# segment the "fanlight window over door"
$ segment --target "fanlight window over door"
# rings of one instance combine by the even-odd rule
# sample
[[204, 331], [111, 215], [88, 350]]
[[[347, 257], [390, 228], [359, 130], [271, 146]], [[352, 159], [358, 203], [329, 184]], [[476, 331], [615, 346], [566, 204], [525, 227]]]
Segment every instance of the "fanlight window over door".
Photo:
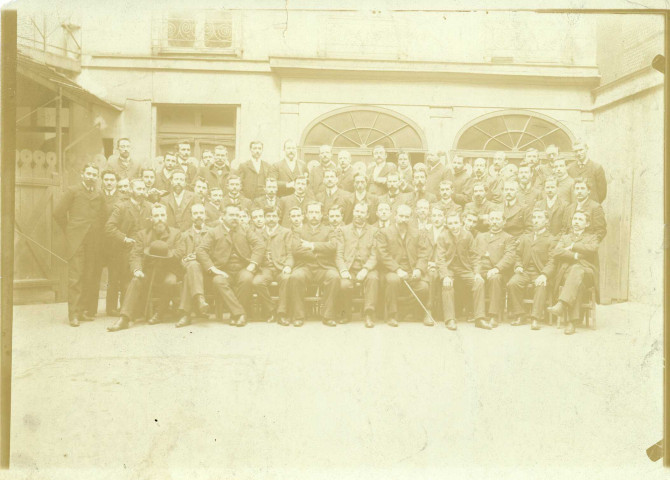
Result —
[[323, 116], [307, 127], [302, 143], [302, 149], [305, 161], [310, 161], [318, 158], [319, 147], [324, 144], [333, 146], [334, 155], [340, 150], [348, 150], [352, 155], [352, 161], [371, 161], [373, 149], [379, 145], [384, 146], [389, 155], [389, 160], [394, 161], [399, 150], [408, 151], [413, 162], [423, 161], [424, 143], [422, 135], [417, 127], [393, 112], [374, 107], [367, 107], [342, 110]]
[[523, 158], [524, 152], [533, 147], [543, 153], [549, 145], [556, 145], [563, 156], [572, 156], [567, 154], [572, 151], [573, 135], [563, 126], [546, 116], [529, 111], [513, 111], [497, 112], [480, 118], [464, 128], [456, 141], [455, 150], [460, 154], [467, 157], [492, 157], [495, 152], [501, 150], [507, 152], [507, 157], [512, 159]]

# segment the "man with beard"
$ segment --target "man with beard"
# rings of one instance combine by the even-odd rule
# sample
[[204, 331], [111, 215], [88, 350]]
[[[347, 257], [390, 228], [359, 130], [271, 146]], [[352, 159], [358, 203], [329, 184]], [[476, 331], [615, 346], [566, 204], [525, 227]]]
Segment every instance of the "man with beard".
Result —
[[531, 166], [531, 173], [530, 184], [534, 190], [540, 192], [543, 186], [545, 178], [553, 175], [553, 168], [551, 163], [541, 163], [538, 150], [534, 148], [530, 148], [526, 151], [524, 160], [521, 164]]
[[490, 227], [489, 231], [482, 233], [475, 238], [474, 247], [480, 259], [478, 271], [485, 280], [485, 288], [488, 293], [489, 299], [488, 314], [491, 326], [495, 328], [498, 324], [497, 318], [504, 312], [505, 304], [505, 286], [512, 273], [515, 260], [516, 247], [512, 236], [502, 230], [504, 220], [502, 210], [491, 210], [488, 219]]
[[293, 309], [293, 326], [302, 326], [306, 317], [305, 308], [305, 298], [306, 286], [309, 282], [318, 284], [324, 300], [325, 307], [323, 323], [328, 326], [336, 326], [337, 304], [340, 283], [338, 274], [335, 264], [336, 241], [335, 234], [330, 227], [322, 224], [322, 205], [318, 202], [312, 202], [307, 207], [307, 223], [299, 232], [294, 233], [292, 251], [295, 267], [289, 279], [288, 291]]
[[532, 232], [521, 235], [516, 250], [516, 259], [513, 276], [507, 284], [508, 298], [508, 310], [510, 315], [516, 318], [510, 325], [518, 326], [523, 324], [524, 307], [523, 302], [525, 289], [531, 284], [534, 288], [533, 303], [530, 316], [531, 320], [531, 329], [539, 330], [538, 320], [543, 317], [546, 302], [547, 284], [554, 272], [554, 260], [552, 252], [556, 244], [556, 240], [547, 229], [547, 215], [546, 211], [535, 209], [532, 213]]
[[325, 170], [329, 169], [336, 170], [337, 166], [332, 159], [332, 150], [330, 145], [321, 145], [319, 149], [319, 164], [310, 169], [308, 185], [313, 196], [316, 197], [321, 193], [325, 191], [324, 178]]
[[205, 179], [201, 177], [195, 179], [193, 189], [195, 196], [195, 201], [203, 204], [207, 201], [208, 195], [208, 185]]
[[[426, 155], [427, 159], [427, 163], [426, 180], [424, 184], [425, 190], [437, 198], [439, 195], [439, 186], [443, 180], [452, 180], [453, 176], [451, 172], [447, 168], [440, 160], [439, 156], [434, 152], [430, 152]], [[415, 168], [415, 180], [416, 178], [416, 166]], [[414, 183], [416, 185], [416, 179]]]
[[463, 228], [459, 214], [453, 214], [446, 217], [447, 232], [438, 238], [437, 251], [437, 264], [439, 273], [442, 280], [442, 297], [445, 325], [449, 330], [456, 330], [455, 301], [454, 291], [456, 282], [461, 282], [466, 290], [470, 293], [474, 310], [475, 326], [478, 328], [491, 329], [492, 325], [486, 320], [485, 311], [485, 302], [484, 281], [478, 270], [478, 266], [480, 261], [478, 252], [474, 248], [472, 235]]
[[324, 211], [328, 212], [333, 205], [338, 205], [342, 208], [344, 220], [346, 224], [350, 223], [352, 219], [353, 207], [353, 194], [339, 188], [337, 173], [334, 169], [325, 169], [324, 172], [323, 182], [326, 190], [317, 195], [317, 200], [323, 205]]
[[[267, 322], [272, 322], [276, 315], [280, 326], [289, 326], [288, 316], [288, 295], [287, 291], [288, 281], [294, 265], [292, 252], [293, 238], [292, 232], [288, 229], [279, 225], [279, 212], [277, 208], [268, 207], [264, 211], [264, 227], [261, 232], [261, 237], [265, 243], [265, 256], [261, 265], [259, 274], [254, 277], [253, 286], [261, 305], [262, 313]], [[276, 306], [270, 295], [269, 286], [274, 280], [278, 285], [278, 302]]]
[[303, 224], [304, 214], [301, 208], [296, 206], [291, 208], [289, 212], [289, 228], [293, 234], [299, 233], [303, 229]]
[[575, 333], [575, 323], [580, 321], [580, 301], [583, 288], [594, 286], [598, 290], [598, 263], [597, 258], [599, 241], [596, 235], [585, 231], [589, 225], [589, 214], [582, 211], [575, 211], [572, 218], [571, 232], [562, 236], [556, 246], [553, 253], [557, 266], [557, 272], [555, 280], [556, 291], [562, 285], [557, 303], [549, 309], [550, 313], [559, 317], [566, 313], [568, 314], [568, 321], [564, 333], [570, 335]]
[[295, 190], [294, 183], [296, 178], [306, 176], [308, 173], [307, 167], [303, 161], [297, 158], [297, 148], [295, 142], [289, 139], [284, 142], [284, 154], [282, 159], [276, 167], [276, 172], [278, 184], [278, 196], [283, 197], [293, 194]]
[[155, 184], [156, 175], [154, 170], [149, 168], [141, 169], [141, 179], [144, 183], [146, 190], [146, 196], [147, 200], [153, 203], [159, 202], [160, 198], [168, 193], [167, 190], [163, 191], [159, 190], [154, 186]]
[[454, 202], [462, 207], [471, 200], [471, 176], [465, 166], [463, 157], [457, 155], [452, 159], [453, 176], [452, 187], [453, 193], [452, 198]]
[[208, 202], [205, 205], [205, 222], [208, 227], [213, 227], [219, 223], [222, 212], [221, 205], [223, 197], [223, 192], [221, 188], [218, 187], [214, 187], [210, 189]]
[[177, 168], [181, 168], [184, 172], [186, 176], [186, 184], [191, 185], [196, 175], [198, 167], [198, 162], [196, 158], [191, 156], [191, 146], [189, 142], [185, 140], [183, 140], [178, 143], [176, 147], [178, 154], [177, 158], [178, 162]]
[[265, 256], [265, 248], [261, 239], [249, 229], [242, 229], [239, 225], [239, 208], [233, 205], [227, 205], [224, 210], [221, 224], [209, 231], [202, 242], [196, 249], [196, 257], [203, 269], [213, 275], [213, 285], [219, 296], [224, 301], [231, 313], [230, 325], [242, 327], [246, 324], [246, 313], [251, 311], [251, 306], [253, 291], [253, 278]]
[[208, 149], [206, 149], [202, 151], [201, 156], [200, 167], [209, 167], [213, 162], [214, 156], [212, 151]]
[[520, 203], [526, 207], [531, 209], [540, 196], [540, 192], [534, 188], [531, 179], [531, 165], [527, 164], [524, 164], [519, 167], [517, 176], [518, 180], [518, 188], [517, 197]]
[[515, 238], [530, 230], [530, 217], [531, 209], [521, 203], [518, 198], [518, 183], [513, 180], [509, 180], [504, 183], [504, 187], [503, 191], [505, 200], [503, 208], [504, 221], [504, 230]]
[[461, 214], [463, 209], [462, 206], [453, 201], [453, 184], [450, 180], [445, 180], [440, 183], [439, 188], [440, 199], [432, 205], [439, 205], [444, 213], [445, 218], [453, 214]]
[[[403, 283], [407, 282], [420, 300], [425, 305], [429, 296], [429, 287], [424, 277], [427, 270], [428, 248], [423, 237], [417, 230], [410, 227], [409, 222], [412, 211], [411, 207], [404, 205], [399, 205], [395, 217], [395, 222], [376, 233], [377, 260], [382, 267], [385, 280], [385, 308], [387, 319], [387, 324], [392, 327], [397, 327], [398, 301], [401, 292], [411, 294]], [[429, 323], [429, 319], [425, 319], [425, 323]]]
[[204, 178], [210, 189], [217, 187], [223, 191], [226, 187], [227, 179], [230, 173], [230, 164], [228, 158], [228, 153], [226, 147], [222, 145], [217, 145], [214, 151], [213, 162], [208, 165], [203, 165], [198, 169], [197, 174], [198, 177]]
[[264, 195], [256, 198], [254, 202], [255, 206], [262, 209], [269, 208], [280, 208], [279, 204], [280, 204], [278, 196], [277, 198], [278, 187], [278, 183], [276, 178], [272, 177], [268, 177], [265, 182]]
[[204, 297], [205, 292], [204, 277], [200, 263], [196, 260], [196, 249], [202, 242], [209, 229], [205, 223], [206, 214], [204, 205], [197, 203], [192, 205], [191, 210], [192, 226], [181, 234], [179, 241], [179, 251], [183, 256], [180, 260], [185, 272], [183, 282], [179, 309], [182, 314], [175, 326], [180, 328], [191, 324], [191, 315], [195, 313], [206, 315], [209, 311], [209, 307]]
[[177, 168], [172, 174], [171, 179], [171, 192], [161, 199], [160, 203], [166, 206], [168, 226], [184, 231], [190, 227], [192, 221], [190, 216], [192, 204], [197, 203], [196, 195], [189, 191], [185, 190], [186, 180], [186, 174]]
[[[476, 231], [479, 232], [484, 232], [489, 229], [488, 220], [488, 215], [490, 211], [499, 206], [490, 201], [486, 198], [486, 184], [484, 183], [477, 182], [473, 184], [472, 191], [472, 201], [466, 204], [465, 209], [467, 211], [472, 212], [477, 216]], [[474, 231], [472, 236], [475, 236]]]
[[556, 158], [553, 163], [553, 168], [554, 176], [557, 182], [557, 194], [559, 199], [566, 205], [574, 204], [574, 186], [575, 180], [568, 174], [567, 169], [566, 160], [563, 158]]
[[607, 233], [607, 226], [604, 212], [602, 206], [597, 202], [591, 199], [588, 183], [586, 179], [579, 178], [575, 180], [574, 191], [575, 202], [567, 206], [564, 211], [563, 222], [563, 233], [567, 234], [571, 233], [572, 221], [575, 211], [581, 211], [587, 213], [589, 218], [589, 224], [586, 228], [586, 233], [594, 233], [600, 243]]
[[491, 180], [487, 172], [487, 163], [486, 159], [479, 157], [474, 160], [472, 170], [472, 174], [469, 179], [467, 189], [468, 195], [472, 195], [473, 186], [477, 183], [481, 183], [487, 187]]
[[353, 295], [354, 282], [361, 283], [363, 291], [363, 311], [365, 319], [365, 327], [370, 328], [374, 327], [373, 313], [376, 307], [379, 280], [376, 268], [375, 228], [367, 224], [368, 208], [367, 203], [359, 203], [354, 207], [352, 224], [342, 227], [340, 239], [337, 246], [336, 259], [336, 265], [341, 277], [340, 284], [342, 310], [346, 313], [342, 320], [349, 321], [351, 317], [351, 299]]
[[263, 143], [257, 140], [250, 142], [250, 149], [251, 157], [248, 161], [241, 163], [238, 169], [238, 174], [241, 180], [242, 187], [241, 194], [251, 200], [263, 195], [267, 177], [275, 176], [274, 169], [269, 163], [262, 159], [263, 149]]
[[351, 165], [351, 155], [347, 150], [343, 150], [338, 153], [338, 162], [339, 166], [338, 177], [338, 185], [342, 190], [353, 193], [354, 189], [354, 170]]
[[254, 233], [261, 236], [265, 225], [265, 221], [264, 208], [256, 206], [251, 209], [250, 218], [250, 227]]
[[400, 181], [397, 172], [389, 172], [386, 177], [387, 185], [387, 192], [379, 197], [379, 203], [385, 203], [389, 205], [391, 212], [395, 212], [399, 206], [405, 203], [405, 194], [402, 194], [400, 190]]
[[354, 175], [354, 192], [353, 200], [354, 206], [360, 203], [365, 203], [368, 207], [368, 221], [370, 224], [374, 224], [376, 220], [376, 215], [375, 213], [379, 199], [376, 195], [369, 193], [367, 189], [367, 176], [363, 173], [358, 173]]
[[495, 203], [502, 203], [504, 198], [503, 190], [506, 179], [503, 173], [503, 170], [507, 163], [505, 152], [501, 151], [497, 151], [494, 155], [493, 162], [493, 167], [495, 175], [489, 179], [489, 183], [487, 187], [487, 199]]
[[137, 238], [130, 253], [130, 268], [133, 275], [121, 308], [120, 319], [107, 329], [110, 333], [128, 328], [129, 322], [143, 315], [140, 310], [142, 305], [152, 302], [152, 295], [159, 295], [159, 303], [153, 315], [147, 320], [147, 324], [154, 325], [163, 321], [171, 300], [177, 297], [177, 274], [181, 269], [179, 261], [183, 256], [178, 249], [179, 230], [168, 226], [165, 206], [161, 204], [154, 204], [151, 208], [151, 218], [152, 226], [137, 233]]
[[374, 162], [368, 166], [367, 175], [369, 182], [369, 193], [379, 196], [383, 195], [387, 193], [387, 177], [392, 172], [396, 172], [396, 165], [387, 161], [387, 154], [385, 148], [379, 144], [373, 150], [373, 158]]
[[397, 172], [399, 177], [400, 183], [400, 191], [403, 193], [411, 192], [414, 188], [413, 183], [413, 169], [407, 152], [400, 151], [398, 154], [398, 163]]
[[415, 228], [420, 232], [426, 231], [431, 229], [430, 207], [430, 203], [425, 199], [419, 199], [415, 207], [415, 214], [410, 221], [410, 225]]
[[[105, 236], [108, 240], [114, 263], [118, 268], [120, 302], [122, 306], [132, 275], [129, 266], [129, 253], [136, 241], [137, 232], [151, 227], [151, 205], [146, 199], [146, 187], [141, 179], [132, 179], [130, 197], [116, 204], [104, 227]], [[115, 308], [108, 308], [107, 314], [111, 316], [119, 315]], [[108, 305], [113, 307], [114, 303], [113, 299]]]
[[[428, 263], [429, 289], [430, 293], [429, 298], [430, 309], [433, 319], [439, 321], [443, 320], [442, 289], [441, 279], [437, 265], [437, 247], [439, 238], [445, 231], [445, 215], [443, 209], [439, 204], [435, 204], [431, 210], [431, 227], [423, 232], [426, 238], [426, 243], [428, 247]], [[435, 322], [428, 318], [426, 326], [433, 326]]]
[[588, 158], [587, 154], [588, 150], [588, 146], [584, 141], [578, 140], [573, 145], [573, 149], [577, 157], [577, 161], [572, 164], [568, 168], [568, 174], [575, 179], [582, 178], [586, 180], [589, 189], [591, 193], [591, 199], [596, 202], [601, 204], [606, 199], [607, 193], [607, 182], [603, 167], [599, 164]]
[[245, 197], [241, 194], [242, 186], [241, 178], [234, 174], [228, 176], [227, 185], [227, 195], [224, 195], [221, 204], [221, 210], [223, 211], [228, 205], [237, 206], [240, 210], [248, 212], [253, 206], [252, 200]]
[[415, 209], [418, 201], [424, 198], [430, 204], [437, 202], [437, 195], [427, 190], [426, 175], [426, 167], [419, 163], [414, 166], [413, 173], [413, 179], [414, 191], [406, 193], [402, 195], [402, 202], [414, 209]]
[[546, 211], [548, 216], [548, 223], [547, 227], [552, 235], [556, 236], [561, 234], [563, 230], [563, 223], [564, 211], [567, 205], [558, 197], [557, 190], [557, 181], [555, 177], [550, 176], [545, 178], [544, 185], [544, 192], [541, 198], [535, 203], [535, 209], [540, 209]]
[[135, 178], [137, 175], [140, 167], [139, 163], [130, 158], [130, 149], [131, 143], [128, 138], [120, 138], [117, 142], [117, 147], [118, 153], [110, 156], [106, 165], [106, 170], [111, 170], [117, 175], [117, 179], [126, 178]]
[[172, 174], [176, 171], [178, 162], [177, 161], [177, 155], [170, 151], [164, 154], [163, 167], [160, 171], [158, 171], [155, 177], [154, 188], [159, 191], [161, 197], [172, 190], [171, 181]]
[[95, 282], [95, 276], [98, 269], [100, 241], [102, 236], [102, 221], [104, 217], [105, 202], [103, 194], [97, 187], [99, 168], [94, 164], [86, 164], [82, 170], [81, 183], [69, 187], [53, 211], [53, 217], [64, 232], [68, 249], [66, 255], [68, 262], [68, 317], [70, 326], [77, 327], [82, 320], [91, 321], [97, 312], [99, 284]]
[[281, 225], [287, 228], [291, 228], [291, 221], [289, 217], [290, 210], [297, 206], [301, 209], [303, 216], [306, 212], [306, 208], [309, 203], [315, 200], [311, 192], [307, 190], [307, 176], [302, 176], [300, 177], [296, 177], [293, 183], [294, 192], [290, 195], [280, 198], [279, 209], [282, 213], [282, 218]]

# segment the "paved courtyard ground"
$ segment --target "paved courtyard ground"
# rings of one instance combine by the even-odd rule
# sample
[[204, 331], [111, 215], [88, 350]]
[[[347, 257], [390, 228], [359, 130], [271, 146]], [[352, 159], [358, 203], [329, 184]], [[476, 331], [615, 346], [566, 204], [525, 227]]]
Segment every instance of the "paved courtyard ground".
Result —
[[593, 478], [663, 478], [662, 464], [649, 462], [644, 450], [662, 437], [662, 308], [630, 303], [598, 307], [598, 330], [580, 329], [572, 338], [547, 325], [539, 331], [505, 324], [490, 332], [462, 322], [457, 332], [408, 322], [395, 329], [382, 325], [366, 330], [360, 321], [330, 329], [315, 321], [298, 328], [256, 322], [239, 329], [213, 321], [175, 330], [174, 324], [140, 325], [114, 334], [105, 332], [112, 319], [101, 317], [76, 329], [66, 325], [64, 304], [15, 307], [11, 463], [14, 476], [28, 478]]

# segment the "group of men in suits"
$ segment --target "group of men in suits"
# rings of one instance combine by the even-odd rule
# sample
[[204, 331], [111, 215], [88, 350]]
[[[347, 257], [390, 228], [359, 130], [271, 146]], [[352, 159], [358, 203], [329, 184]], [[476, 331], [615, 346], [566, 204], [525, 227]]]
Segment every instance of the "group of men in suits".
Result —
[[[84, 166], [81, 183], [68, 189], [53, 213], [67, 235], [69, 248], [69, 322], [73, 327], [93, 318], [97, 312], [98, 288], [103, 267], [108, 269], [106, 313], [119, 319], [107, 329], [118, 332], [142, 317], [150, 324], [163, 322], [171, 309], [178, 313], [178, 328], [211, 311], [206, 297], [212, 293], [231, 314], [230, 324], [243, 327], [257, 309], [264, 320], [301, 327], [308, 316], [306, 298], [318, 288], [324, 325], [333, 326], [350, 321], [354, 289], [360, 292], [365, 327], [372, 327], [379, 318], [396, 327], [404, 304], [410, 307], [406, 314], [430, 326], [437, 320], [455, 331], [457, 317], [470, 317], [478, 328], [495, 329], [506, 306], [514, 326], [529, 322], [537, 330], [546, 310], [547, 298], [558, 298], [550, 313], [567, 316], [566, 334], [571, 334], [578, 319], [580, 296], [586, 288], [598, 288], [598, 245], [607, 232], [602, 203], [608, 191], [603, 168], [588, 158], [586, 143], [574, 143], [577, 161], [568, 166], [553, 145], [546, 152], [547, 162], [541, 162], [539, 152], [530, 148], [518, 168], [508, 164], [505, 152], [495, 152], [490, 170], [484, 157], [473, 159], [470, 169], [459, 155], [447, 166], [431, 151], [422, 162], [411, 164], [408, 152], [398, 152], [397, 164], [389, 161], [384, 146], [375, 146], [370, 165], [352, 164], [350, 152], [340, 150], [335, 161], [330, 145], [320, 146], [318, 162], [310, 168], [299, 158], [295, 141], [285, 141], [281, 162], [265, 162], [262, 142], [251, 141], [249, 159], [233, 170], [224, 145], [203, 153], [201, 163], [190, 157], [190, 143], [182, 142], [165, 154], [159, 171], [144, 167], [130, 158], [130, 140], [118, 140], [118, 154], [110, 158], [104, 170], [93, 164]], [[527, 315], [522, 301], [532, 291], [533, 307]]]

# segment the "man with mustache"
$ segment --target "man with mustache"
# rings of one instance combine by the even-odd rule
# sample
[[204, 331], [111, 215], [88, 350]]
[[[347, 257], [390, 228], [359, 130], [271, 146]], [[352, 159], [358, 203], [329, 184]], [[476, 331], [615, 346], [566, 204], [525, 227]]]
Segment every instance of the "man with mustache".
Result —
[[437, 198], [439, 195], [439, 186], [443, 181], [447, 180], [451, 181], [453, 177], [452, 173], [440, 160], [439, 156], [434, 152], [429, 152], [426, 156], [427, 169], [426, 170], [426, 180], [424, 184], [426, 193], [428, 192]]
[[137, 176], [140, 166], [139, 162], [136, 161], [131, 158], [130, 153], [131, 143], [129, 139], [124, 137], [117, 140], [117, 147], [118, 153], [111, 155], [107, 161], [105, 169], [113, 171], [117, 175], [117, 179], [126, 178], [134, 178]]
[[557, 184], [557, 194], [559, 199], [566, 205], [574, 204], [574, 187], [575, 179], [568, 174], [566, 160], [563, 158], [556, 158], [553, 162], [553, 171]]
[[81, 182], [68, 188], [54, 209], [53, 217], [65, 234], [67, 248], [66, 257], [68, 261], [68, 317], [70, 326], [77, 327], [81, 321], [91, 321], [97, 312], [98, 303], [99, 277], [97, 284], [95, 277], [98, 270], [100, 242], [102, 238], [102, 232], [105, 204], [105, 200], [97, 185], [100, 170], [95, 164], [89, 163], [82, 168]]
[[175, 169], [172, 174], [171, 179], [171, 191], [161, 199], [160, 203], [166, 206], [168, 226], [184, 231], [191, 227], [191, 206], [198, 201], [195, 194], [185, 189], [186, 183], [186, 174], [179, 169]]
[[307, 165], [297, 157], [297, 147], [294, 141], [289, 139], [284, 142], [284, 154], [282, 159], [276, 167], [276, 171], [278, 187], [278, 196], [283, 197], [293, 194], [295, 190], [295, 183], [296, 178], [304, 176], [308, 174]]
[[[177, 275], [182, 271], [178, 261], [183, 257], [178, 248], [180, 230], [168, 226], [165, 204], [154, 204], [151, 209], [151, 227], [138, 231], [129, 256], [130, 268], [133, 275], [122, 305], [119, 320], [106, 329], [110, 332], [115, 332], [129, 327], [129, 323], [142, 315], [141, 307], [153, 299], [147, 297], [150, 293], [159, 296], [159, 301], [154, 314], [146, 321], [150, 326], [163, 321], [171, 300], [176, 299], [177, 293]], [[152, 282], [152, 292], [148, 291]]]
[[334, 169], [325, 169], [323, 173], [323, 182], [325, 190], [317, 195], [317, 199], [323, 206], [324, 211], [328, 212], [332, 206], [337, 205], [341, 207], [343, 212], [343, 221], [347, 224], [351, 222], [353, 210], [353, 194], [339, 188], [337, 173]]
[[235, 174], [230, 174], [227, 181], [227, 194], [224, 195], [221, 204], [222, 211], [229, 205], [237, 206], [241, 211], [245, 211], [247, 212], [253, 207], [253, 201], [245, 197], [241, 194], [242, 188], [242, 182], [240, 177]]
[[186, 185], [191, 185], [196, 175], [198, 167], [198, 161], [195, 157], [191, 157], [191, 144], [186, 140], [182, 140], [175, 147], [178, 153], [177, 157], [178, 163], [176, 168], [182, 170], [186, 176]]
[[[278, 191], [278, 180], [274, 177], [267, 177], [265, 181], [264, 195], [256, 198], [254, 202], [254, 206], [263, 210], [266, 208], [275, 208], [280, 209], [280, 204], [279, 199], [277, 195]], [[281, 216], [281, 210], [280, 213]]]
[[503, 192], [505, 201], [503, 207], [503, 213], [505, 221], [503, 229], [513, 237], [517, 238], [524, 233], [530, 231], [530, 213], [531, 209], [524, 205], [518, 198], [518, 182], [513, 180], [509, 180], [504, 182]]
[[588, 180], [581, 178], [577, 178], [574, 184], [574, 194], [575, 202], [567, 206], [564, 211], [563, 222], [563, 233], [567, 234], [571, 233], [573, 216], [576, 211], [581, 211], [587, 213], [589, 218], [589, 223], [586, 228], [586, 233], [594, 233], [600, 243], [607, 233], [607, 225], [605, 215], [601, 204], [592, 199], [590, 190], [588, 184]]
[[518, 188], [517, 197], [520, 203], [531, 210], [540, 196], [540, 191], [534, 188], [531, 178], [532, 173], [530, 164], [523, 164], [519, 167], [517, 176], [518, 182]]
[[239, 207], [232, 205], [227, 205], [224, 209], [221, 223], [206, 234], [204, 239], [196, 248], [196, 258], [206, 272], [213, 276], [214, 289], [227, 306], [231, 313], [230, 325], [242, 327], [246, 324], [246, 315], [250, 312], [253, 293], [253, 280], [265, 256], [265, 247], [262, 240], [249, 229], [242, 229], [239, 224]]
[[414, 188], [413, 183], [413, 170], [408, 153], [403, 151], [398, 151], [398, 163], [397, 172], [399, 177], [400, 183], [400, 191], [403, 193], [411, 192]]
[[219, 188], [223, 191], [227, 185], [227, 180], [231, 170], [226, 147], [222, 145], [217, 145], [214, 150], [213, 161], [208, 165], [201, 165], [197, 172], [197, 177], [201, 177], [204, 178], [210, 189]]
[[583, 140], [577, 140], [573, 145], [573, 149], [577, 157], [577, 161], [571, 164], [568, 168], [568, 174], [575, 179], [581, 178], [586, 180], [589, 189], [591, 193], [591, 199], [596, 202], [601, 204], [606, 199], [607, 193], [607, 181], [603, 167], [599, 164], [588, 158], [588, 145]]
[[503, 190], [505, 181], [506, 181], [503, 170], [507, 163], [505, 152], [501, 151], [497, 151], [494, 155], [493, 162], [493, 167], [495, 174], [490, 180], [487, 189], [487, 199], [495, 203], [502, 203], [504, 198]]
[[419, 200], [424, 199], [430, 204], [436, 203], [438, 199], [436, 195], [427, 190], [426, 168], [422, 163], [418, 163], [414, 166], [413, 173], [413, 179], [414, 191], [403, 194], [402, 201], [413, 209], [416, 209], [417, 203]]
[[376, 211], [379, 200], [377, 196], [368, 192], [367, 186], [368, 182], [367, 177], [365, 173], [358, 173], [354, 175], [354, 186], [353, 201], [354, 205], [361, 203], [368, 205], [368, 223], [373, 224], [376, 222]]
[[241, 194], [248, 199], [252, 200], [262, 195], [267, 178], [271, 176], [277, 178], [273, 168], [269, 163], [262, 159], [263, 149], [263, 144], [260, 140], [255, 140], [250, 143], [250, 148], [251, 158], [239, 165], [238, 172], [242, 184]]
[[530, 166], [531, 170], [531, 175], [530, 184], [533, 189], [537, 191], [541, 191], [545, 178], [553, 175], [553, 170], [552, 163], [541, 163], [538, 150], [534, 148], [529, 148], [526, 152], [522, 164]]
[[303, 227], [304, 214], [301, 208], [297, 206], [290, 208], [289, 215], [289, 228], [293, 234], [299, 233]]
[[195, 201], [203, 204], [207, 201], [209, 188], [207, 183], [205, 179], [201, 177], [195, 179], [193, 186], [193, 192], [195, 195]]
[[154, 187], [157, 191], [161, 192], [161, 196], [171, 191], [172, 187], [171, 182], [171, 178], [174, 171], [176, 171], [178, 163], [176, 154], [169, 150], [164, 156], [163, 163], [163, 167], [156, 173], [155, 178]]
[[343, 150], [338, 153], [338, 162], [339, 166], [338, 175], [338, 186], [345, 191], [353, 193], [354, 189], [354, 170], [351, 165], [351, 155], [347, 150]]
[[476, 232], [483, 232], [488, 231], [489, 227], [488, 222], [488, 214], [499, 205], [492, 202], [486, 198], [486, 184], [482, 182], [475, 182], [472, 187], [472, 201], [466, 204], [465, 211], [472, 212], [477, 216], [477, 222], [472, 236], [476, 236]]
[[152, 203], [156, 203], [159, 202], [160, 198], [168, 193], [167, 190], [163, 191], [157, 189], [154, 185], [155, 185], [156, 175], [154, 170], [150, 168], [144, 168], [140, 170], [141, 179], [144, 183], [146, 191], [145, 194], [148, 201]]
[[453, 183], [448, 180], [443, 180], [439, 186], [440, 199], [432, 205], [439, 205], [442, 209], [445, 215], [445, 218], [452, 214], [461, 214], [463, 210], [462, 206], [453, 201]]
[[338, 165], [332, 160], [332, 149], [330, 145], [321, 145], [319, 149], [319, 164], [310, 169], [309, 173], [308, 184], [311, 192], [314, 197], [316, 197], [325, 190], [324, 179], [325, 170], [329, 169], [336, 170]]
[[303, 216], [306, 212], [307, 205], [315, 199], [311, 192], [307, 188], [307, 177], [304, 175], [299, 177], [296, 177], [293, 183], [294, 192], [291, 194], [280, 198], [279, 209], [282, 213], [282, 218], [281, 225], [287, 228], [291, 228], [290, 212], [295, 206], [301, 209]]
[[547, 211], [548, 217], [548, 223], [547, 227], [552, 235], [556, 236], [561, 234], [563, 229], [563, 224], [564, 212], [566, 205], [558, 195], [557, 182], [556, 178], [552, 176], [547, 176], [544, 181], [544, 188], [543, 195], [536, 203], [534, 208], [538, 208]]
[[397, 172], [389, 172], [386, 177], [387, 187], [387, 192], [379, 197], [379, 203], [384, 203], [389, 205], [392, 213], [394, 213], [400, 205], [404, 204], [406, 200], [406, 194], [403, 194], [400, 189], [400, 181]]
[[465, 167], [464, 159], [459, 155], [455, 155], [452, 161], [453, 175], [452, 188], [453, 192], [452, 197], [455, 203], [463, 207], [471, 200], [471, 175]]
[[373, 150], [373, 162], [368, 166], [367, 175], [369, 182], [369, 192], [377, 196], [381, 196], [387, 193], [387, 177], [392, 172], [396, 172], [396, 165], [387, 161], [387, 154], [384, 146], [378, 145]]

